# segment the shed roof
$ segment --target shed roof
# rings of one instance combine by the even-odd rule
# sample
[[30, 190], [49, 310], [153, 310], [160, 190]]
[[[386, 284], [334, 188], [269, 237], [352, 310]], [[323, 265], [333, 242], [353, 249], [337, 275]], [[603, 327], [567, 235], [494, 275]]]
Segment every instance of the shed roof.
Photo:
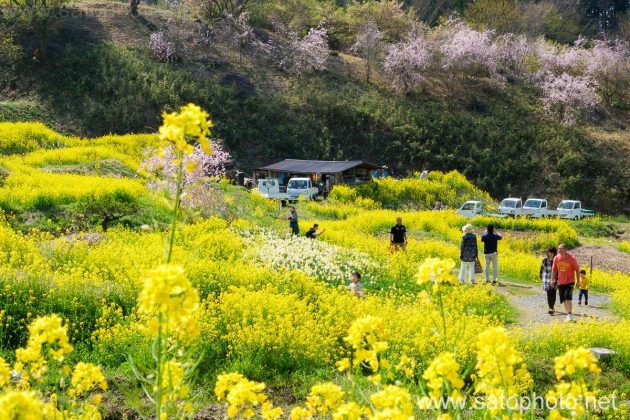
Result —
[[282, 171], [298, 173], [339, 173], [355, 167], [361, 166], [366, 167], [369, 169], [379, 169], [380, 167], [376, 165], [358, 160], [354, 161], [332, 161], [310, 160], [305, 160], [287, 159], [258, 169], [265, 170]]

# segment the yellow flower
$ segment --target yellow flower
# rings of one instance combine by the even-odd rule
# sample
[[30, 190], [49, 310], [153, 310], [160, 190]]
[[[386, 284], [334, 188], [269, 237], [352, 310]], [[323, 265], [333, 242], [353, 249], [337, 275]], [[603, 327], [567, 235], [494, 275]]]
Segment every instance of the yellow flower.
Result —
[[387, 419], [396, 420], [410, 420], [414, 418], [413, 413], [413, 406], [410, 393], [406, 389], [392, 385], [388, 385], [381, 391], [371, 395], [370, 400], [373, 406], [373, 412], [372, 419], [377, 420], [383, 420]]
[[78, 397], [91, 391], [98, 386], [103, 390], [107, 390], [107, 383], [100, 369], [100, 367], [89, 363], [80, 362], [75, 366], [71, 381], [71, 387], [68, 392], [69, 395]]
[[0, 357], [0, 389], [9, 383], [11, 375], [11, 369], [10, 367], [2, 357]]
[[291, 420], [311, 420], [313, 417], [312, 413], [309, 409], [301, 407], [296, 407], [291, 411], [290, 416]]
[[422, 377], [426, 380], [429, 391], [429, 396], [437, 401], [441, 398], [446, 390], [449, 389], [457, 395], [464, 385], [464, 383], [459, 374], [460, 365], [456, 362], [454, 355], [449, 352], [445, 352], [436, 357], [425, 371]]
[[344, 402], [343, 399], [345, 394], [341, 388], [337, 385], [329, 382], [315, 385], [311, 388], [311, 392], [307, 398], [306, 403], [307, 407], [314, 413], [318, 413], [324, 416], [334, 411]]
[[0, 419], [7, 419], [34, 420], [44, 419], [44, 407], [42, 402], [37, 397], [36, 393], [31, 391], [9, 391], [4, 393], [0, 394]]
[[197, 140], [205, 153], [210, 154], [212, 153], [209, 142], [206, 137], [210, 135], [210, 130], [213, 126], [212, 122], [208, 119], [209, 115], [198, 106], [193, 104], [189, 104], [181, 107], [179, 112], [167, 113], [163, 113], [163, 123], [159, 130], [160, 139], [168, 141], [172, 143], [185, 154], [190, 154], [193, 150], [192, 146], [187, 143], [189, 138], [193, 138]]
[[349, 402], [339, 405], [337, 409], [333, 412], [332, 417], [333, 420], [358, 420], [362, 419], [367, 410], [354, 402]]
[[455, 262], [452, 259], [428, 258], [427, 257], [419, 268], [416, 277], [418, 284], [432, 283], [435, 287], [439, 287], [439, 285], [445, 284], [456, 285], [457, 283], [456, 277], [452, 275], [452, 271], [455, 266]]
[[342, 372], [349, 369], [351, 367], [351, 363], [349, 358], [345, 358], [335, 364], [337, 365], [337, 369], [341, 372]]
[[197, 313], [199, 306], [199, 298], [197, 290], [193, 288], [186, 276], [182, 267], [174, 265], [161, 265], [156, 268], [147, 272], [144, 277], [144, 285], [138, 299], [138, 313], [152, 316], [152, 321], [147, 323], [150, 330], [156, 334], [161, 327], [161, 333], [176, 337], [183, 340], [191, 340], [199, 334], [199, 326], [197, 320]]
[[228, 405], [227, 413], [229, 418], [236, 418], [239, 414], [244, 418], [250, 418], [255, 416], [254, 408], [260, 407], [263, 418], [276, 419], [282, 414], [282, 410], [274, 407], [267, 399], [266, 395], [263, 392], [265, 388], [265, 384], [252, 381], [249, 380], [239, 373], [227, 373], [219, 375], [215, 388], [215, 394], [219, 401], [226, 401]]
[[565, 354], [554, 358], [554, 369], [557, 379], [559, 380], [565, 377], [572, 376], [579, 372], [589, 372], [595, 374], [601, 373], [601, 369], [597, 366], [597, 361], [593, 355], [588, 349], [582, 348], [568, 350]]

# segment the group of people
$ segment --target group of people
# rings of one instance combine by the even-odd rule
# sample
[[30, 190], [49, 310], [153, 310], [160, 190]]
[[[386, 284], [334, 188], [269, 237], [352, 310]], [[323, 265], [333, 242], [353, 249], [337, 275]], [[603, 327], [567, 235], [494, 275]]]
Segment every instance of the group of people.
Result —
[[[478, 255], [477, 237], [471, 224], [466, 224], [462, 229], [464, 234], [460, 243], [460, 257], [461, 265], [458, 279], [461, 284], [465, 283], [466, 279], [467, 272], [472, 284], [476, 284], [475, 277], [476, 267], [481, 266]], [[498, 278], [498, 242], [504, 237], [496, 231], [493, 224], [489, 224], [481, 237], [481, 241], [484, 245], [485, 271], [485, 279], [486, 283], [490, 283], [490, 265], [493, 265], [492, 280], [492, 284], [496, 286]]]
[[564, 306], [567, 316], [566, 321], [573, 321], [573, 310], [572, 297], [574, 288], [577, 286], [579, 290], [578, 299], [578, 305], [582, 304], [582, 298], [584, 298], [584, 304], [588, 306], [588, 297], [589, 281], [586, 275], [586, 271], [580, 268], [576, 258], [572, 254], [568, 252], [565, 244], [560, 244], [557, 249], [554, 247], [549, 248], [541, 263], [539, 276], [542, 282], [543, 288], [547, 294], [548, 312], [551, 316], [555, 314], [555, 305], [557, 297]]
[[[573, 320], [572, 297], [575, 286], [579, 287], [578, 306], [584, 298], [584, 304], [588, 306], [588, 293], [589, 283], [585, 270], [581, 270], [575, 257], [568, 252], [565, 244], [560, 244], [557, 249], [555, 247], [549, 248], [541, 263], [539, 276], [544, 289], [547, 293], [548, 313], [554, 316], [556, 301], [558, 297], [566, 312], [568, 322]], [[463, 235], [460, 244], [460, 259], [461, 263], [458, 279], [461, 284], [465, 284], [467, 275], [472, 284], [476, 284], [475, 274], [482, 271], [477, 241], [477, 236], [471, 223], [462, 227]], [[496, 230], [493, 224], [488, 224], [481, 237], [485, 266], [485, 282], [496, 285], [498, 281], [498, 242], [503, 239], [503, 235]], [[390, 230], [390, 248], [394, 251], [406, 251], [408, 242], [406, 227], [402, 223], [402, 218], [397, 216], [396, 223]], [[351, 291], [355, 296], [365, 298], [365, 294], [361, 283], [361, 274], [353, 271], [350, 283], [346, 288]], [[291, 205], [288, 218], [291, 230], [294, 235], [299, 236], [298, 216], [295, 207]], [[325, 229], [319, 230], [319, 224], [315, 224], [306, 232], [305, 237], [314, 239], [324, 233]]]

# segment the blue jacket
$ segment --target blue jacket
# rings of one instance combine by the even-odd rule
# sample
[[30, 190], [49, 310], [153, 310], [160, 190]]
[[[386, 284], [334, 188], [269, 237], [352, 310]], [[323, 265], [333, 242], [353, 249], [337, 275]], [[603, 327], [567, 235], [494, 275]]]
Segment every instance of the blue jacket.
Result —
[[473, 262], [477, 259], [478, 255], [477, 241], [475, 233], [466, 233], [462, 238], [460, 246], [460, 260], [466, 262]]

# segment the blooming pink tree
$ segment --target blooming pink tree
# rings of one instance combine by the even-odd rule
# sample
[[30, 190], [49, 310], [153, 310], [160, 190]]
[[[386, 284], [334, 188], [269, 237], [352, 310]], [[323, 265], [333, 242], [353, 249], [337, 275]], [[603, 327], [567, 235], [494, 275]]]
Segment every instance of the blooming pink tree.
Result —
[[617, 39], [611, 42], [604, 40], [597, 40], [593, 42], [593, 46], [589, 51], [588, 58], [586, 61], [585, 74], [593, 78], [597, 83], [597, 91], [601, 97], [603, 102], [607, 106], [611, 106], [616, 98], [623, 95], [630, 83], [630, 61], [628, 45], [624, 42]]
[[496, 61], [496, 70], [493, 76], [509, 81], [516, 80], [527, 80], [530, 73], [528, 67], [528, 62], [534, 57], [536, 52], [535, 45], [524, 35], [518, 35], [509, 33], [499, 36], [494, 39], [492, 48]]
[[320, 28], [311, 28], [307, 34], [301, 39], [296, 32], [290, 31], [283, 31], [288, 40], [285, 44], [278, 44], [277, 52], [279, 56], [279, 62], [281, 67], [299, 75], [314, 71], [324, 70], [326, 66], [330, 51], [329, 52], [327, 33], [326, 29]]
[[493, 42], [493, 32], [488, 30], [484, 31], [478, 31], [471, 28], [464, 23], [458, 20], [451, 20], [444, 29], [438, 38], [441, 44], [440, 49], [442, 56], [442, 67], [446, 70], [455, 73], [461, 73], [465, 75], [471, 74], [478, 70], [486, 71], [491, 74], [495, 74], [497, 67], [497, 59]]
[[391, 78], [390, 80], [397, 90], [406, 93], [417, 88], [419, 84], [423, 80], [426, 70], [433, 64], [433, 53], [429, 43], [423, 34], [411, 33], [404, 40], [396, 44], [389, 45], [386, 49], [386, 54], [384, 62], [384, 70]]
[[[216, 207], [222, 205], [222, 192], [215, 182], [224, 176], [228, 166], [232, 163], [232, 158], [225, 148], [215, 141], [210, 140], [213, 153], [210, 155], [205, 153], [200, 146], [196, 146], [194, 150], [190, 155], [185, 155], [183, 164], [185, 169], [182, 183], [183, 193], [181, 198], [183, 207], [194, 210], [210, 211]], [[160, 191], [172, 196], [176, 193], [178, 165], [174, 164], [177, 160], [176, 151], [173, 146], [168, 146], [160, 152], [152, 148], [145, 151], [145, 158], [140, 167], [140, 172], [150, 175], [149, 188], [155, 191]]]
[[542, 84], [543, 96], [543, 102], [545, 109], [550, 113], [560, 113], [564, 124], [574, 124], [578, 118], [593, 111], [599, 104], [600, 100], [595, 91], [596, 86], [596, 82], [592, 79], [586, 76], [573, 76], [563, 72], [560, 76], [550, 75], [546, 78]]
[[384, 48], [383, 39], [383, 35], [376, 25], [372, 21], [368, 21], [359, 31], [355, 42], [350, 49], [351, 52], [360, 56], [365, 59], [365, 70], [367, 83], [370, 82], [372, 71], [379, 61]]
[[263, 55], [268, 54], [271, 50], [271, 45], [258, 39], [253, 28], [249, 25], [249, 15], [246, 11], [237, 15], [225, 14], [221, 26], [221, 34], [225, 42], [231, 43], [238, 51], [239, 55], [239, 62], [242, 62], [242, 58], [246, 50], [249, 49], [256, 55]]

